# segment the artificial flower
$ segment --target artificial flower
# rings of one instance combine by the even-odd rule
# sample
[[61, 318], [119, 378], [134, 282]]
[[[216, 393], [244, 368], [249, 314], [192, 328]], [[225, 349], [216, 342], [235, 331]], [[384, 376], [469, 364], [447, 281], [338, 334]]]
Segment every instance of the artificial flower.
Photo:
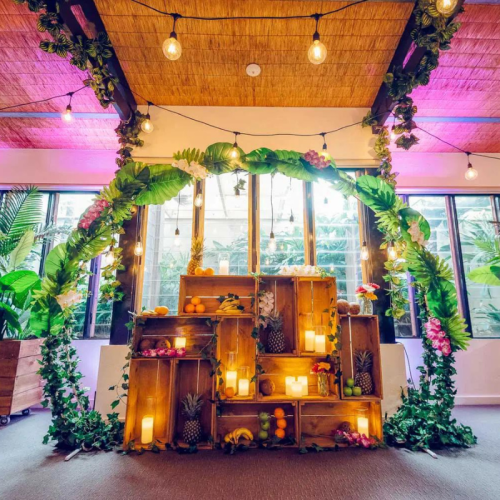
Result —
[[355, 291], [357, 297], [360, 298], [365, 298], [371, 300], [377, 300], [377, 296], [374, 293], [374, 291], [380, 289], [380, 286], [374, 283], [368, 283], [357, 287]]
[[407, 231], [411, 236], [411, 241], [416, 243], [421, 246], [424, 246], [428, 243], [425, 241], [425, 237], [424, 233], [420, 230], [419, 222], [416, 220], [414, 220], [410, 222], [410, 226], [408, 230]]
[[451, 354], [451, 344], [450, 339], [446, 337], [446, 333], [441, 327], [441, 323], [439, 319], [435, 318], [429, 318], [429, 321], [424, 324], [426, 332], [426, 336], [431, 342], [432, 347], [437, 350], [441, 352], [443, 356], [447, 356]]
[[259, 303], [259, 324], [265, 329], [268, 325], [269, 316], [272, 312], [274, 308], [274, 294], [268, 290], [267, 292], [260, 296]]
[[93, 222], [102, 215], [103, 210], [110, 206], [109, 202], [103, 199], [99, 199], [94, 201], [92, 205], [88, 208], [80, 218], [78, 225], [78, 229], [88, 229]]
[[311, 373], [313, 374], [322, 373], [326, 373], [330, 371], [331, 369], [331, 364], [324, 362], [320, 362], [314, 364], [311, 369]]
[[326, 168], [331, 165], [331, 160], [313, 150], [309, 150], [308, 152], [304, 154], [304, 159], [311, 165], [317, 169], [322, 169]]
[[80, 302], [82, 298], [82, 294], [74, 290], [71, 290], [66, 293], [56, 296], [56, 300], [60, 306], [63, 310], [76, 304]]
[[183, 158], [172, 163], [172, 166], [181, 170], [187, 173], [195, 178], [199, 180], [204, 179], [208, 176], [208, 170], [203, 166], [197, 162], [193, 161], [189, 162]]

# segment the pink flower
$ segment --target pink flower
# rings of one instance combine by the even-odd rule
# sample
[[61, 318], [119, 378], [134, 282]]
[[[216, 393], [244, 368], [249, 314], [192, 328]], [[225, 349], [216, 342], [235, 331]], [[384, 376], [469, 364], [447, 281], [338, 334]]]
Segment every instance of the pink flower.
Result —
[[175, 357], [177, 353], [177, 350], [174, 348], [168, 348], [166, 351], [166, 355], [169, 357]]
[[441, 350], [442, 354], [445, 356], [449, 356], [451, 353], [451, 345], [449, 339], [445, 339], [442, 345]]
[[157, 353], [159, 357], [163, 357], [167, 355], [167, 350], [164, 348], [158, 348], [157, 351]]
[[180, 348], [178, 349], [177, 350], [177, 357], [185, 357], [186, 355], [186, 349], [184, 348]]
[[367, 438], [363, 433], [363, 435], [360, 440], [360, 444], [365, 448], [370, 448], [371, 444], [371, 442], [369, 438]]

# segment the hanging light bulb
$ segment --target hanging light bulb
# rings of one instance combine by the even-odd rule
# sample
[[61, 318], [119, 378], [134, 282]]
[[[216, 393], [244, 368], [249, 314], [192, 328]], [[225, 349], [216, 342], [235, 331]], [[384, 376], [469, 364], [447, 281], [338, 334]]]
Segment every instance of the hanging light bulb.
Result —
[[446, 17], [448, 17], [453, 14], [457, 6], [458, 0], [437, 0], [436, 3], [436, 8], [440, 14], [441, 14]]
[[177, 39], [177, 35], [175, 31], [175, 26], [176, 22], [179, 17], [179, 14], [173, 14], [173, 28], [168, 39], [163, 42], [162, 49], [163, 53], [168, 60], [174, 61], [180, 58], [182, 53], [182, 47]]
[[395, 245], [394, 246], [393, 242], [389, 242], [388, 247], [388, 258], [393, 261], [397, 259], [398, 258], [398, 254]]
[[154, 129], [154, 127], [151, 121], [149, 109], [150, 109], [150, 102], [148, 102], [148, 107], [147, 111], [146, 118], [142, 123], [141, 126], [141, 130], [146, 133], [151, 133]]
[[61, 113], [61, 117], [64, 122], [68, 123], [72, 122], [74, 118], [72, 112], [72, 107], [71, 105], [72, 99], [74, 92], [69, 92], [67, 95], [70, 97], [69, 102], [67, 106], [63, 112]]
[[135, 246], [134, 251], [134, 255], [138, 257], [141, 257], [143, 254], [143, 246], [141, 241], [139, 240], [138, 240]]
[[369, 261], [369, 251], [367, 246], [366, 241], [363, 241], [361, 249], [361, 260], [367, 261], [368, 259]]
[[284, 244], [282, 244], [284, 243], [280, 244], [280, 249], [282, 252], [285, 248]]
[[327, 54], [327, 50], [324, 44], [320, 40], [320, 36], [318, 30], [318, 26], [319, 20], [322, 16], [318, 14], [315, 14], [316, 24], [316, 30], [313, 36], [313, 42], [310, 47], [308, 51], [308, 58], [311, 63], [318, 65], [324, 62], [326, 58]]
[[330, 265], [330, 272], [333, 273], [334, 271], [334, 265], [332, 265], [334, 264]]
[[237, 209], [241, 208], [242, 203], [242, 199], [240, 189], [236, 188], [235, 189], [235, 193], [233, 205], [235, 209]]
[[[470, 181], [475, 180], [478, 176], [478, 172], [472, 165], [468, 159], [468, 166], [465, 175], [466, 180]], [[465, 153], [467, 154], [467, 158], [469, 159], [470, 155], [470, 153]]]
[[203, 203], [203, 197], [202, 193], [198, 193], [194, 201], [194, 205], [199, 208], [202, 207]]
[[178, 228], [176, 228], [174, 235], [174, 245], [177, 247], [179, 247], [181, 243], [180, 238], [180, 232]]
[[293, 214], [293, 212], [291, 209], [291, 214], [289, 220], [289, 224], [290, 232], [294, 232], [295, 226], [295, 222]]
[[104, 256], [103, 262], [104, 266], [105, 267], [112, 266], [115, 260], [114, 250], [112, 245], [109, 250]]
[[323, 141], [322, 152], [319, 154], [326, 160], [332, 161], [331, 160], [332, 158], [328, 150], [325, 138], [326, 133], [323, 133], [319, 134], [323, 137]]
[[273, 253], [276, 251], [277, 247], [277, 245], [275, 237], [274, 232], [271, 231], [270, 236], [268, 247], [268, 251], [271, 253]]
[[239, 160], [240, 156], [239, 148], [238, 145], [237, 141], [237, 137], [239, 134], [238, 132], [234, 132], [235, 136], [235, 141], [231, 150], [230, 151], [229, 155], [232, 160]]
[[390, 137], [391, 141], [395, 141], [397, 137], [397, 136], [395, 132], [395, 126], [393, 125], [391, 129]]

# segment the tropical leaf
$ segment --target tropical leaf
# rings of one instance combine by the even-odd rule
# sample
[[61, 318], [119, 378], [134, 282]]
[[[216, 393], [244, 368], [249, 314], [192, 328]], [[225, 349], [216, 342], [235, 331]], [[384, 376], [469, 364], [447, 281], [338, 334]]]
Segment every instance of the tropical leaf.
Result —
[[440, 319], [448, 317], [454, 313], [457, 309], [458, 304], [457, 299], [457, 293], [455, 287], [450, 281], [440, 280], [437, 284], [431, 283], [426, 294], [428, 307], [434, 317], [436, 317]]
[[64, 326], [65, 319], [61, 307], [53, 297], [48, 298], [48, 304], [37, 302], [33, 305], [30, 316], [29, 325], [34, 334], [38, 336], [57, 335], [61, 331]]
[[22, 264], [31, 251], [34, 243], [35, 237], [35, 232], [32, 230], [27, 230], [24, 234], [19, 241], [17, 245], [11, 253], [10, 252], [9, 259], [8, 270], [10, 271], [15, 269]]
[[4, 302], [0, 302], [0, 327], [1, 329], [1, 324], [4, 320], [13, 330], [21, 331], [21, 325], [19, 321], [19, 316], [17, 312]]
[[[218, 175], [232, 171], [238, 167], [238, 163], [231, 159], [230, 152], [233, 147], [232, 143], [224, 143], [216, 143], [208, 147], [204, 155], [203, 165], [207, 168], [209, 172]], [[240, 158], [245, 156], [243, 151], [239, 148]]]
[[382, 179], [368, 175], [360, 176], [356, 181], [356, 188], [358, 195], [362, 202], [376, 212], [387, 211], [393, 208], [396, 202], [396, 195], [393, 187]]
[[[98, 256], [110, 245], [112, 237], [112, 228], [108, 225], [103, 225], [98, 228], [90, 235], [77, 230], [72, 232], [66, 243], [66, 249], [68, 260], [72, 260], [72, 265], [78, 264], [81, 261], [86, 262]], [[66, 270], [71, 273], [74, 269], [70, 267]]]
[[472, 281], [477, 283], [489, 285], [494, 286], [500, 286], [500, 266], [490, 265], [486, 265], [475, 269], [468, 273], [468, 278]]
[[135, 201], [139, 205], [160, 205], [176, 196], [184, 187], [190, 183], [192, 179], [189, 174], [179, 169], [175, 168], [170, 165], [149, 165], [150, 178], [148, 185], [143, 191], [139, 193]]
[[51, 277], [55, 277], [57, 273], [63, 269], [67, 258], [67, 252], [65, 243], [61, 243], [54, 247], [48, 255], [45, 261], [44, 269], [47, 276]]
[[267, 160], [267, 155], [273, 152], [271, 149], [265, 148], [259, 148], [245, 155], [241, 158], [242, 164], [241, 163], [242, 168], [253, 174], [264, 174], [273, 173], [276, 171], [276, 167], [270, 164]]
[[405, 208], [397, 211], [401, 218], [402, 234], [403, 238], [409, 242], [411, 242], [411, 235], [407, 232], [412, 222], [416, 221], [421, 232], [423, 233], [425, 241], [429, 241], [431, 233], [431, 229], [429, 223], [421, 213], [414, 209], [410, 208]]
[[204, 153], [198, 149], [193, 148], [191, 149], [187, 149], [178, 152], [173, 155], [173, 158], [176, 160], [185, 159], [189, 164], [193, 161], [202, 165], [204, 157]]
[[115, 180], [115, 187], [130, 199], [140, 192], [148, 185], [150, 178], [150, 171], [148, 166], [140, 162], [130, 162], [123, 166], [117, 173]]
[[3, 287], [7, 288], [13, 292], [17, 295], [21, 295], [30, 290], [40, 282], [38, 274], [33, 271], [27, 270], [20, 270], [18, 271], [13, 271], [5, 275], [0, 278], [0, 283]]
[[318, 170], [313, 167], [303, 159], [301, 154], [289, 151], [275, 151], [276, 158], [272, 157], [268, 159], [277, 169], [281, 173], [287, 176], [308, 182], [312, 182], [318, 179]]

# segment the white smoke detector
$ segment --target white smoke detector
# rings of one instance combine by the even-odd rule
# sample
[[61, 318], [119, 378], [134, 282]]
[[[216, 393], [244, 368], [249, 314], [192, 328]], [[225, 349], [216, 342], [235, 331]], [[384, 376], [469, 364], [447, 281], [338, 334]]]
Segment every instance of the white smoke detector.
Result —
[[261, 72], [261, 68], [258, 64], [254, 63], [250, 63], [252, 64], [247, 65], [246, 70], [247, 75], [251, 77], [255, 77], [259, 76]]

